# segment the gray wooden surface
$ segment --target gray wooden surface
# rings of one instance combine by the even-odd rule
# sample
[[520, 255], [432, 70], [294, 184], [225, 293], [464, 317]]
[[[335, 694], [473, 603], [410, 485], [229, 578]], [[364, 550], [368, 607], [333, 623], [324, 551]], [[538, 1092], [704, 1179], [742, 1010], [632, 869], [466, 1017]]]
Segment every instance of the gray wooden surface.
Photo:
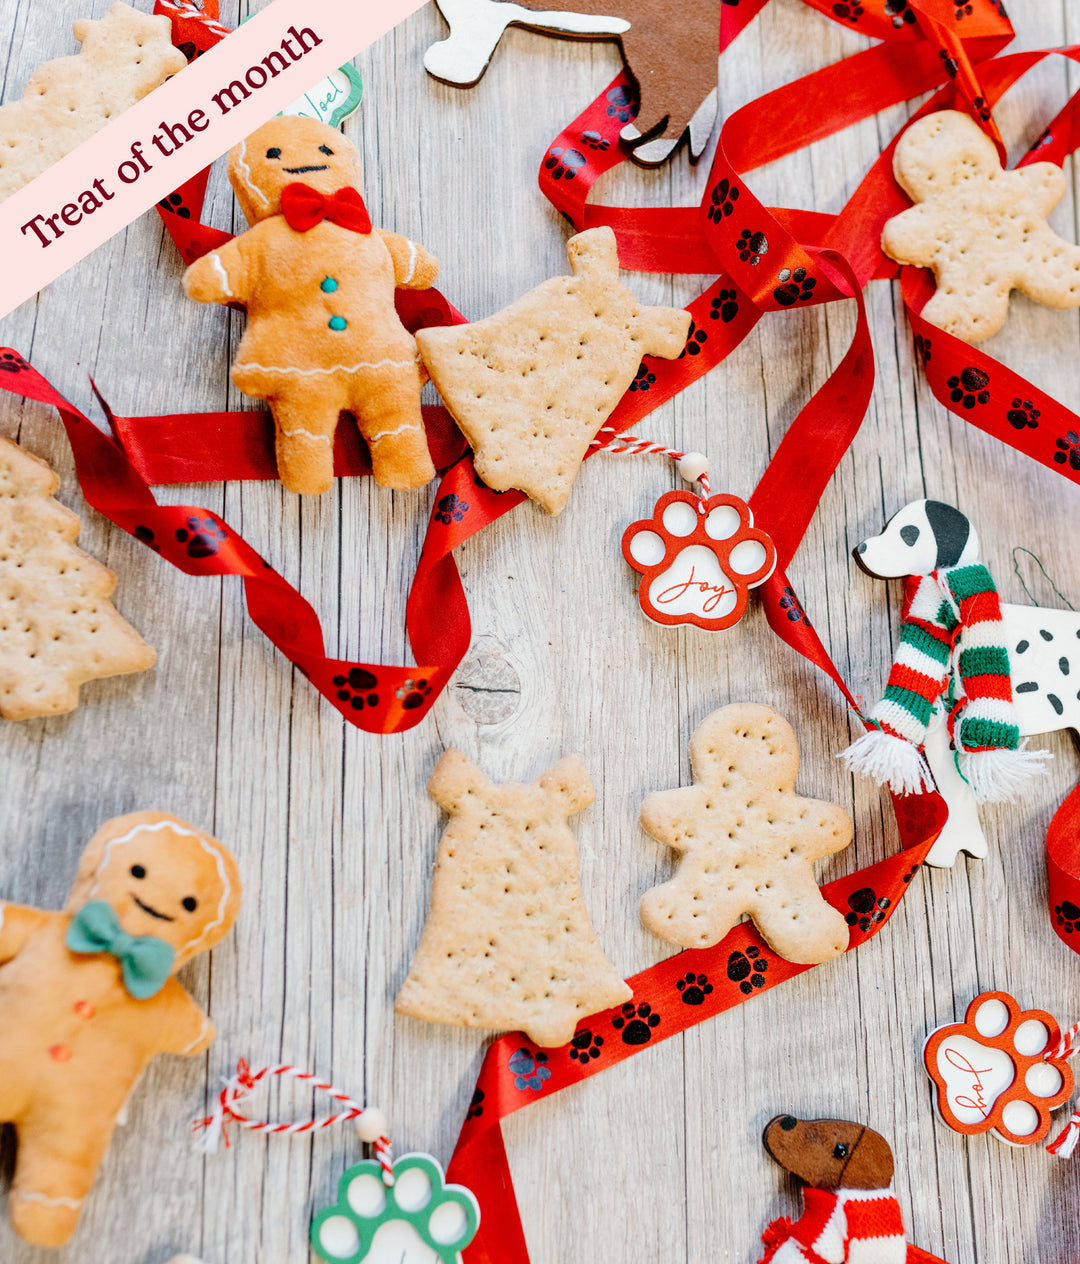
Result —
[[[874, 861], [897, 844], [890, 809], [874, 786], [850, 780], [835, 757], [852, 728], [834, 689], [772, 636], [757, 609], [728, 635], [659, 629], [642, 619], [619, 547], [620, 532], [676, 480], [661, 458], [592, 460], [557, 521], [526, 505], [467, 544], [458, 555], [475, 627], [471, 658], [425, 724], [402, 736], [372, 737], [345, 724], [246, 620], [240, 582], [187, 579], [84, 508], [56, 415], [3, 397], [0, 429], [58, 467], [63, 502], [84, 513], [82, 544], [119, 573], [118, 605], [160, 652], [150, 674], [87, 685], [74, 715], [0, 727], [0, 898], [60, 907], [82, 845], [104, 818], [138, 808], [169, 809], [212, 831], [237, 851], [247, 889], [235, 934], [184, 978], [218, 1023], [221, 1037], [204, 1060], [160, 1059], [148, 1073], [112, 1146], [74, 1244], [50, 1258], [82, 1264], [160, 1264], [185, 1249], [213, 1264], [298, 1264], [308, 1258], [307, 1226], [359, 1149], [351, 1133], [290, 1142], [246, 1136], [211, 1160], [191, 1152], [185, 1127], [238, 1058], [303, 1063], [389, 1113], [396, 1144], [449, 1158], [485, 1047], [485, 1035], [395, 1018], [391, 1007], [422, 925], [441, 817], [423, 787], [438, 754], [453, 743], [499, 779], [532, 778], [564, 753], [581, 752], [597, 786], [597, 803], [575, 819], [587, 902], [609, 956], [629, 975], [666, 955], [637, 922], [638, 896], [671, 872], [673, 856], [636, 824], [643, 796], [688, 779], [688, 735], [709, 710], [734, 699], [769, 702], [791, 718], [802, 738], [801, 790], [843, 803], [857, 822], [854, 846], [823, 869], [825, 879]], [[761, 1126], [779, 1110], [865, 1119], [894, 1143], [898, 1192], [913, 1241], [957, 1264], [1066, 1264], [1080, 1256], [1080, 1168], [985, 1138], [965, 1142], [936, 1122], [918, 1052], [928, 1028], [957, 1017], [978, 989], [1003, 988], [1070, 1021], [1080, 1016], [1080, 963], [1050, 932], [1045, 907], [1044, 828], [1078, 774], [1069, 735], [1055, 736], [1053, 770], [1023, 804], [986, 813], [991, 857], [921, 874], [889, 928], [870, 944], [512, 1118], [504, 1128], [533, 1262], [755, 1261], [764, 1224], [798, 1209], [797, 1193], [760, 1147]], [[567, 227], [536, 191], [535, 171], [548, 141], [617, 71], [616, 49], [509, 31], [480, 87], [463, 92], [435, 84], [421, 69], [422, 50], [445, 29], [430, 4], [358, 59], [368, 96], [347, 129], [365, 153], [368, 202], [376, 222], [418, 238], [443, 261], [441, 286], [468, 315], [484, 316], [564, 266]], [[924, 389], [895, 288], [877, 282], [867, 296], [877, 357], [877, 389], [862, 431], [835, 475], [790, 574], [853, 691], [876, 699], [891, 657], [899, 593], [855, 570], [848, 550], [909, 499], [928, 494], [961, 504], [975, 520], [1005, 598], [1024, 601], [1010, 551], [1029, 547], [1070, 600], [1080, 603], [1076, 489], [949, 415]], [[176, 251], [149, 214], [2, 322], [0, 333], [91, 415], [90, 373], [120, 413], [219, 410], [242, 402], [227, 378], [241, 318], [184, 299]], [[434, 488], [403, 495], [355, 479], [304, 503], [273, 484], [167, 489], [164, 498], [218, 509], [307, 596], [322, 616], [331, 654], [405, 662], [404, 602]], [[715, 486], [746, 495], [793, 417], [843, 353], [853, 329], [853, 304], [769, 316], [724, 365], [649, 418], [638, 432], [711, 454]], [[775, 0], [723, 58], [722, 113], [866, 43], [791, 0]], [[753, 189], [767, 202], [836, 211], [906, 114], [901, 106], [753, 176]], [[1075, 408], [1080, 314], [1051, 312], [1020, 298], [989, 350]], [[72, 50], [67, 28], [90, 0], [0, 0], [0, 88], [9, 100], [40, 61]], [[1012, 155], [1022, 153], [1077, 85], [1058, 58], [1028, 76], [999, 110]], [[641, 205], [698, 202], [708, 170], [679, 158], [655, 174], [627, 167], [600, 186], [603, 199]], [[1080, 5], [1010, 0], [1021, 48], [1080, 39]], [[692, 278], [627, 277], [645, 302], [687, 302], [704, 284]], [[218, 163], [208, 209], [213, 224], [235, 227], [231, 196]], [[48, 1257], [15, 1239], [0, 1216], [2, 1264], [41, 1264]], [[1052, 222], [1075, 240], [1077, 211], [1071, 194]], [[304, 1094], [273, 1101], [280, 1112], [310, 1108]]]

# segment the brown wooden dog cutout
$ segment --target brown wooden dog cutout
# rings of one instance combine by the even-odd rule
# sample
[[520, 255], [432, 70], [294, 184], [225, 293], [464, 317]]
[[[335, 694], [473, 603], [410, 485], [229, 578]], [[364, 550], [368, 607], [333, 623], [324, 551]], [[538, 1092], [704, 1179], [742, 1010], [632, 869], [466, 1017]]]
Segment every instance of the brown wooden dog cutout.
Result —
[[518, 25], [550, 34], [581, 38], [616, 38], [620, 44], [625, 66], [638, 87], [639, 103], [636, 119], [620, 113], [623, 140], [634, 147], [631, 157], [641, 165], [657, 166], [669, 157], [686, 131], [692, 160], [696, 161], [704, 150], [717, 118], [720, 0], [686, 0], [675, 10], [661, 0], [568, 0], [568, 9], [549, 8], [542, 0], [436, 0], [451, 29], [447, 39], [428, 48], [423, 64], [434, 77], [457, 86], [473, 86], [483, 75], [507, 26]]

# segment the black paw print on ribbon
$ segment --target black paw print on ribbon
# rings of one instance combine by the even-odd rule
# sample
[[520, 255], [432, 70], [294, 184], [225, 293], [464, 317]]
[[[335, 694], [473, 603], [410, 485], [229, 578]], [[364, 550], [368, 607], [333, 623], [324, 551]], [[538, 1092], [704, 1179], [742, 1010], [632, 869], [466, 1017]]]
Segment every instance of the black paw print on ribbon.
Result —
[[1041, 412], [1033, 406], [1032, 401], [1015, 398], [1012, 402], [1012, 407], [1007, 412], [1006, 416], [1011, 426], [1018, 430], [1022, 430], [1026, 428], [1037, 428]]
[[733, 289], [721, 289], [711, 301], [709, 315], [712, 320], [721, 320], [725, 323], [729, 323], [737, 316], [739, 308], [737, 291]]
[[917, 864], [903, 876], [903, 883], [906, 885], [912, 881], [920, 866]]
[[853, 892], [848, 898], [849, 911], [844, 918], [850, 927], [855, 927], [864, 932], [870, 931], [872, 925], [879, 924], [885, 920], [886, 911], [891, 905], [891, 900], [887, 897], [878, 898], [872, 888], [866, 887]]
[[378, 684], [377, 677], [365, 668], [352, 667], [347, 674], [333, 677], [333, 682], [337, 689], [337, 696], [340, 701], [349, 703], [353, 710], [361, 711], [366, 707], [370, 708], [377, 707], [379, 703], [379, 696], [375, 691]]
[[1062, 927], [1066, 934], [1071, 935], [1080, 930], [1080, 907], [1069, 901], [1065, 900], [1060, 904], [1055, 906], [1055, 918], [1058, 926]]
[[972, 103], [981, 121], [986, 122], [990, 120], [991, 116], [990, 108], [984, 98], [980, 96], [975, 96]]
[[970, 2], [963, 4], [959, 4], [955, 7], [954, 14], [957, 21], [961, 21], [964, 17], [972, 15], [973, 10], [973, 6]]
[[650, 1041], [654, 1030], [661, 1022], [660, 1016], [654, 1012], [648, 1003], [639, 1003], [627, 1002], [622, 1005], [621, 1012], [612, 1019], [612, 1027], [619, 1032], [624, 1045], [643, 1045]]
[[796, 594], [790, 585], [784, 587], [783, 594], [779, 600], [779, 606], [785, 613], [788, 620], [794, 622], [804, 621], [809, 627], [809, 621], [799, 602]]
[[816, 278], [807, 275], [806, 270], [800, 267], [793, 270], [784, 267], [778, 274], [779, 285], [774, 289], [774, 299], [783, 306], [790, 306], [802, 301], [807, 301], [812, 298], [814, 289], [817, 283]]
[[539, 1091], [545, 1082], [551, 1078], [551, 1069], [547, 1066], [548, 1056], [542, 1049], [534, 1052], [524, 1047], [517, 1050], [508, 1060], [508, 1068], [514, 1076], [514, 1086], [519, 1090]]
[[591, 1061], [599, 1059], [604, 1042], [604, 1038], [588, 1029], [585, 1029], [576, 1033], [571, 1041], [570, 1059], [586, 1065]]
[[21, 372], [29, 369], [29, 363], [22, 357], [14, 352], [5, 351], [0, 356], [0, 371], [4, 372], [15, 373]]
[[439, 499], [434, 515], [434, 521], [448, 525], [452, 522], [460, 522], [465, 516], [469, 509], [469, 504], [454, 494], [450, 494]]
[[907, 0], [886, 0], [884, 7], [885, 14], [891, 17], [892, 23], [895, 28], [900, 29], [905, 24], [912, 24], [916, 22], [916, 17]]
[[553, 180], [563, 179], [570, 180], [576, 178], [577, 171], [587, 165], [587, 158], [577, 149], [556, 147], [551, 150], [544, 163], [545, 169], [551, 172]]
[[639, 366], [638, 370], [634, 378], [629, 387], [629, 391], [635, 391], [647, 392], [656, 381], [656, 377], [655, 373], [651, 372], [644, 361]]
[[752, 232], [748, 229], [744, 229], [741, 233], [736, 244], [739, 251], [739, 256], [742, 261], [747, 262], [752, 266], [757, 266], [770, 247], [764, 232]]
[[921, 335], [916, 335], [914, 341], [914, 350], [924, 366], [932, 359], [932, 340]]
[[939, 52], [939, 56], [943, 61], [946, 72], [950, 78], [955, 79], [958, 72], [958, 62], [953, 58], [942, 48]]
[[158, 206], [165, 210], [173, 213], [180, 218], [187, 219], [191, 218], [191, 210], [183, 204], [183, 198], [180, 193], [174, 192], [158, 203]]
[[607, 106], [606, 111], [607, 116], [615, 119], [622, 124], [629, 123], [636, 114], [632, 94], [629, 88], [620, 85], [612, 88], [606, 93]]
[[423, 705], [425, 698], [431, 694], [432, 690], [427, 678], [417, 679], [407, 678], [395, 692], [395, 696], [401, 701], [404, 709], [415, 709]]
[[708, 210], [707, 217], [712, 222], [719, 223], [723, 217], [730, 216], [734, 210], [734, 205], [740, 195], [740, 189], [724, 177], [713, 189], [711, 196], [711, 205]]
[[1072, 470], [1080, 470], [1080, 434], [1070, 429], [1064, 436], [1058, 438], [1055, 445], [1057, 450], [1053, 453], [1053, 459], [1056, 463], [1064, 465], [1066, 461]]
[[178, 50], [184, 55], [189, 63], [193, 61], [198, 57], [202, 56], [205, 50], [197, 49], [195, 45], [192, 41], [185, 41], [177, 45]]
[[708, 339], [708, 334], [703, 330], [697, 327], [696, 323], [692, 321], [689, 330], [685, 347], [678, 358], [684, 358], [687, 354], [694, 356], [699, 354], [702, 346]]
[[730, 981], [737, 983], [744, 994], [749, 995], [756, 989], [762, 988], [766, 981], [765, 974], [768, 969], [768, 962], [761, 954], [757, 946], [751, 945], [744, 951], [735, 951], [730, 954], [727, 966], [727, 975]]
[[483, 1114], [483, 1103], [485, 1099], [485, 1094], [483, 1090], [476, 1089], [472, 1095], [466, 1117], [467, 1121], [478, 1117]]
[[698, 1006], [704, 1003], [706, 996], [713, 992], [713, 986], [708, 980], [707, 975], [690, 971], [676, 982], [676, 988], [683, 1003], [692, 1006]]
[[985, 389], [989, 384], [989, 375], [983, 371], [974, 367], [965, 367], [959, 376], [951, 376], [946, 383], [950, 389], [950, 398], [953, 403], [958, 403], [969, 410], [977, 404], [986, 404], [989, 399], [989, 392]]
[[839, 18], [856, 23], [865, 11], [859, 3], [839, 2], [833, 4], [832, 9], [833, 13]]
[[187, 526], [176, 530], [175, 535], [178, 541], [185, 544], [188, 556], [195, 559], [201, 559], [215, 555], [219, 550], [221, 542], [227, 538], [226, 533], [216, 521], [211, 517], [202, 518], [192, 516], [187, 518]]
[[593, 130], [586, 130], [581, 133], [581, 140], [583, 144], [590, 148], [604, 152], [609, 149], [611, 143], [609, 139], [603, 137], [597, 132]]
[[137, 525], [133, 532], [134, 537], [153, 551], [160, 554], [161, 550], [160, 546], [155, 541], [155, 534], [152, 529], [144, 525]]

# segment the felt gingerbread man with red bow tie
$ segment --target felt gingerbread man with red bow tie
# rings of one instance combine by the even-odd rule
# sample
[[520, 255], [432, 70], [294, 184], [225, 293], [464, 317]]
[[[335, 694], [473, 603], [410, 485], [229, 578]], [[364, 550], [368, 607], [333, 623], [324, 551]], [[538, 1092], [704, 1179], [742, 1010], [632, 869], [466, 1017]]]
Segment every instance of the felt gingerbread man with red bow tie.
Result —
[[300, 493], [322, 493], [333, 484], [333, 440], [341, 411], [352, 412], [370, 449], [375, 480], [386, 487], [409, 488], [425, 484], [435, 475], [422, 423], [420, 392], [426, 377], [413, 337], [401, 323], [394, 306], [395, 287], [426, 289], [435, 282], [439, 263], [424, 250], [401, 235], [373, 228], [359, 189], [362, 177], [359, 154], [342, 133], [311, 119], [291, 115], [270, 120], [229, 153], [229, 177], [251, 229], [191, 265], [183, 279], [186, 292], [197, 301], [246, 305], [249, 320], [232, 369], [233, 382], [245, 393], [267, 401], [275, 418], [277, 469], [284, 487]]

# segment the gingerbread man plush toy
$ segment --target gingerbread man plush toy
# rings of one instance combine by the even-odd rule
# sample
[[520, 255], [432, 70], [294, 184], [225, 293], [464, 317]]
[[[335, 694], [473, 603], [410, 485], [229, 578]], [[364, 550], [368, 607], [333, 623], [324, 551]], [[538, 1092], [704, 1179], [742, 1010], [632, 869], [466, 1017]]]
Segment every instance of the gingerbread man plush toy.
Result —
[[245, 304], [249, 321], [231, 372], [234, 382], [245, 393], [267, 401], [275, 418], [278, 473], [286, 489], [301, 493], [322, 493], [333, 484], [333, 438], [341, 411], [352, 412], [370, 449], [375, 480], [388, 488], [412, 488], [428, 483], [434, 474], [422, 422], [420, 392], [426, 378], [413, 337], [401, 323], [394, 305], [395, 288], [427, 289], [435, 282], [439, 265], [425, 250], [400, 235], [373, 228], [359, 190], [362, 178], [359, 154], [342, 133], [312, 119], [293, 116], [271, 119], [229, 153], [229, 177], [251, 229], [193, 264], [182, 279], [187, 294], [200, 302]]
[[230, 929], [240, 907], [241, 889], [235, 861], [222, 844], [175, 817], [145, 811], [107, 821], [86, 848], [64, 913], [0, 903], [0, 1122], [14, 1123], [18, 1137], [17, 1164], [10, 1195], [10, 1218], [16, 1232], [42, 1246], [60, 1246], [71, 1237], [119, 1115], [140, 1074], [158, 1052], [197, 1056], [212, 1043], [216, 1029], [173, 975], [189, 960], [214, 946]]

